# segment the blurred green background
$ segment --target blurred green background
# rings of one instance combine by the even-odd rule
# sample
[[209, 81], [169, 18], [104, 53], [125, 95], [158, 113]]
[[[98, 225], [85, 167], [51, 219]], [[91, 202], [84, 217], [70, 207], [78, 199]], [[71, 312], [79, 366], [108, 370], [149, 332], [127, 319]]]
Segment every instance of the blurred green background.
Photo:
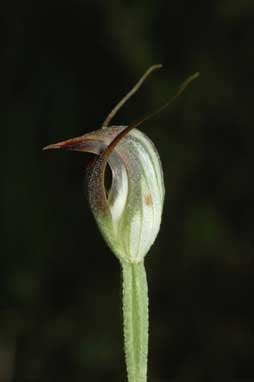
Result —
[[123, 96], [150, 65], [161, 62], [165, 68], [155, 74], [118, 114], [114, 123], [127, 124], [157, 107], [172, 95], [182, 80], [196, 71], [201, 71], [201, 76], [172, 107], [144, 125], [142, 129], [152, 138], [159, 150], [165, 173], [166, 199], [161, 232], [146, 260], [150, 291], [150, 337], [149, 382], [254, 381], [254, 318], [253, 303], [254, 281], [253, 236], [253, 129], [254, 5], [252, 0], [165, 1], [161, 0], [111, 1], [57, 0], [2, 1], [0, 6], [1, 54], [0, 66], [1, 124], [1, 182], [0, 329], [0, 382], [38, 382], [125, 381], [126, 376], [122, 346], [120, 276], [118, 263], [101, 238], [88, 208], [83, 183], [87, 154], [66, 152], [41, 152], [43, 146], [97, 129], [114, 104]]

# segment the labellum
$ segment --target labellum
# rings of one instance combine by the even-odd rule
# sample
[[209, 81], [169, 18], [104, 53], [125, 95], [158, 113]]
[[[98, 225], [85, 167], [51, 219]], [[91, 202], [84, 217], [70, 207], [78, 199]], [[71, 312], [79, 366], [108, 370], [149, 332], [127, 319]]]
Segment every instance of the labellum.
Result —
[[[122, 266], [123, 276], [123, 305], [125, 350], [127, 369], [129, 382], [145, 382], [147, 371], [148, 337], [148, 300], [146, 275], [143, 260], [154, 241], [159, 231], [165, 193], [163, 175], [159, 154], [151, 140], [141, 131], [136, 128], [169, 105], [186, 87], [191, 81], [197, 77], [198, 73], [190, 77], [182, 84], [174, 97], [153, 113], [128, 126], [114, 126], [108, 127], [109, 123], [120, 108], [138, 89], [147, 77], [155, 70], [161, 67], [161, 65], [154, 65], [146, 71], [144, 75], [125, 97], [120, 101], [108, 116], [99, 130], [71, 139], [45, 147], [45, 149], [63, 149], [86, 152], [95, 154], [95, 160], [87, 167], [87, 190], [89, 203], [95, 219], [102, 234], [112, 251], [118, 258]], [[112, 184], [107, 192], [105, 185], [105, 171], [108, 162], [112, 173]]]

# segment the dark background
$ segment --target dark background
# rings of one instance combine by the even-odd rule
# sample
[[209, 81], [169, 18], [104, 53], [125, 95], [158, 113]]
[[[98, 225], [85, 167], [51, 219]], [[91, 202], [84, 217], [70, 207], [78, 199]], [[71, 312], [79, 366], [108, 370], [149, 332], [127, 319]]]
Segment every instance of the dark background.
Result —
[[150, 65], [161, 62], [165, 67], [152, 77], [118, 115], [114, 123], [127, 124], [158, 106], [173, 95], [181, 81], [194, 72], [201, 71], [201, 76], [172, 107], [144, 125], [142, 129], [153, 139], [159, 150], [165, 173], [166, 198], [161, 231], [146, 260], [150, 295], [150, 335], [149, 382], [254, 381], [254, 318], [253, 307], [254, 275], [253, 240], [253, 130], [254, 5], [252, 0], [169, 1], [165, 0], [107, 1], [58, 0], [20, 1], [11, 0], [0, 3], [0, 16], [1, 176], [0, 334], [0, 382], [113, 381], [126, 380], [121, 323], [121, 293], [119, 265], [100, 236], [85, 199], [83, 183], [87, 154], [66, 152], [41, 152], [43, 146], [97, 129], [114, 104], [122, 97]]

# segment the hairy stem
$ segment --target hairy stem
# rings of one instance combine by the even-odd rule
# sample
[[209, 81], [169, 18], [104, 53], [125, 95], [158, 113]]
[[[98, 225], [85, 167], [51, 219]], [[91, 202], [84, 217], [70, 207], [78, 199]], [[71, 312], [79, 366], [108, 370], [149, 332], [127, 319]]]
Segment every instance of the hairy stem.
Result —
[[124, 336], [125, 352], [128, 380], [130, 382], [146, 382], [147, 378], [148, 337], [148, 292], [146, 274], [143, 261], [139, 263], [135, 264], [126, 263], [122, 264], [123, 274], [123, 309], [124, 331]]

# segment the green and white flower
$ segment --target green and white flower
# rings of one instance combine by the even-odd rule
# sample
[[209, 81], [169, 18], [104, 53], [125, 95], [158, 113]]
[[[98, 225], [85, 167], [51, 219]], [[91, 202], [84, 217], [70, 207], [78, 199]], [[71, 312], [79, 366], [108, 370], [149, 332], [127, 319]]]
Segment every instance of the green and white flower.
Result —
[[[91, 208], [100, 230], [106, 241], [116, 256], [123, 262], [136, 263], [141, 262], [153, 243], [159, 231], [164, 198], [164, 185], [162, 168], [158, 152], [150, 139], [138, 129], [133, 129], [121, 138], [110, 154], [105, 155], [107, 147], [127, 128], [123, 126], [114, 126], [95, 131], [73, 139], [49, 146], [52, 148], [63, 148], [71, 150], [94, 153], [98, 157], [89, 165], [87, 178], [88, 196]], [[105, 174], [106, 162], [107, 160], [112, 172], [112, 183], [108, 192], [105, 186]]]

